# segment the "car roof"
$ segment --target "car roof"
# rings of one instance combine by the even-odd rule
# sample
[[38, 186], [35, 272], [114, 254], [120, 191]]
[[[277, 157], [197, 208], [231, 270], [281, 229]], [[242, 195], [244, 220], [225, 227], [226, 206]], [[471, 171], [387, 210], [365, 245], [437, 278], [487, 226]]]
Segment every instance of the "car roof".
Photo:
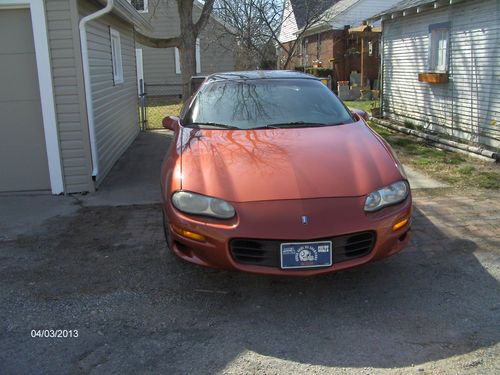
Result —
[[297, 71], [283, 70], [256, 70], [252, 71], [238, 71], [218, 73], [212, 74], [206, 78], [206, 82], [212, 81], [231, 80], [246, 80], [269, 79], [309, 79], [318, 80], [318, 78], [314, 76]]

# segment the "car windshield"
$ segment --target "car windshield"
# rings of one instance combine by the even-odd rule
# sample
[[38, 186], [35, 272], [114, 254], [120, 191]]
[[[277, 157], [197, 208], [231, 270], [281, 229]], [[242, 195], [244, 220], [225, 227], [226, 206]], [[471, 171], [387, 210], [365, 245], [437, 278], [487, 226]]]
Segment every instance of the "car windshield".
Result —
[[183, 120], [183, 125], [190, 127], [208, 127], [230, 129], [244, 129], [267, 128], [325, 126], [352, 123], [353, 119], [350, 113], [338, 98], [320, 81], [312, 79], [249, 79], [247, 80], [224, 80], [211, 82], [202, 87], [194, 99]]

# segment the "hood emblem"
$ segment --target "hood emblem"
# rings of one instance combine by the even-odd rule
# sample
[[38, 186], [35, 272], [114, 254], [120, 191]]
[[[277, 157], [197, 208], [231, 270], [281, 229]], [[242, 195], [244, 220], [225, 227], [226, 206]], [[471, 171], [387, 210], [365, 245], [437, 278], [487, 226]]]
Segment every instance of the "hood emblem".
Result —
[[309, 221], [309, 220], [308, 216], [305, 216], [305, 215], [301, 217], [302, 223], [303, 225], [307, 225]]

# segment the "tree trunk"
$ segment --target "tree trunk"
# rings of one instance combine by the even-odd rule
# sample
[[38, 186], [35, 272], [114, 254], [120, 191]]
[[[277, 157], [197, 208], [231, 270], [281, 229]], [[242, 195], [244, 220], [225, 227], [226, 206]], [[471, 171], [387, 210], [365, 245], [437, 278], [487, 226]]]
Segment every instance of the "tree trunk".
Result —
[[136, 32], [136, 40], [144, 45], [155, 48], [165, 48], [178, 47], [181, 66], [182, 96], [183, 100], [189, 99], [190, 91], [190, 78], [196, 74], [196, 41], [197, 37], [208, 21], [214, 5], [214, 0], [205, 0], [201, 14], [197, 22], [193, 24], [193, 6], [194, 0], [177, 0], [177, 5], [180, 22], [180, 36], [171, 38], [156, 38]]
[[192, 7], [193, 7], [193, 0], [178, 0], [177, 2], [180, 21], [180, 28], [181, 42], [179, 46], [179, 50], [181, 66], [182, 94], [182, 98], [185, 102], [189, 97], [190, 91], [190, 78], [196, 73], [196, 58], [195, 49], [197, 36], [194, 30]]
[[288, 51], [286, 60], [283, 66], [284, 71], [289, 69], [289, 65], [291, 62], [295, 54], [296, 49], [298, 41], [293, 41], [295, 42], [291, 42], [290, 47]]
[[196, 36], [191, 32], [184, 34], [184, 35], [179, 48], [181, 67], [182, 94], [182, 98], [184, 101], [188, 99], [190, 95], [190, 80], [192, 76], [196, 75]]

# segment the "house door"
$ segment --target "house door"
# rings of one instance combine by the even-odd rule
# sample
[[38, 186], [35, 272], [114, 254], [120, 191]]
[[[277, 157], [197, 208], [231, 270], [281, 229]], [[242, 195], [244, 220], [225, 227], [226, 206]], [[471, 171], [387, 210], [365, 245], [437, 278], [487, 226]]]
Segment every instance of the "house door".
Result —
[[50, 183], [47, 156], [41, 107], [31, 18], [29, 9], [0, 9], [0, 162], [0, 192], [17, 191], [50, 190]]
[[137, 79], [138, 95], [140, 96], [144, 91], [144, 82], [143, 61], [143, 52], [141, 48], [137, 48], [139, 49], [136, 49], [136, 61]]

